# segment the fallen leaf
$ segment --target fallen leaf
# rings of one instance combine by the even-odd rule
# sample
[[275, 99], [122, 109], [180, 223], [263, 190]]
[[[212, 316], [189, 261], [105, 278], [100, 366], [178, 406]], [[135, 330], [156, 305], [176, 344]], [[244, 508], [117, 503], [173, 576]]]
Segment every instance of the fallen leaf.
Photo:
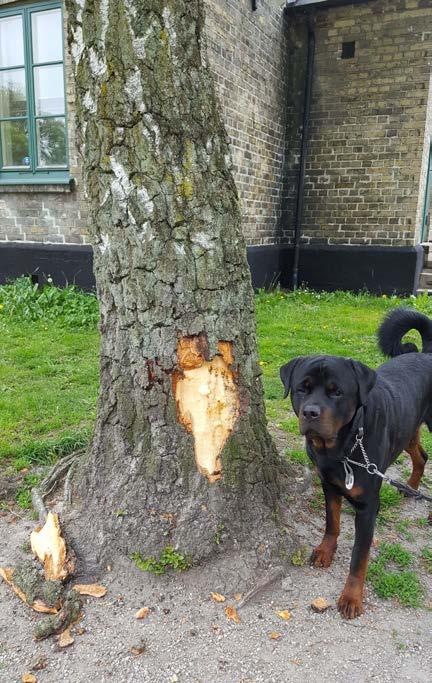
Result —
[[42, 613], [53, 614], [57, 613], [59, 610], [55, 608], [47, 606], [42, 600], [38, 599], [36, 599], [30, 606], [34, 611]]
[[225, 596], [224, 596], [219, 593], [212, 592], [211, 595], [212, 598], [214, 602], [220, 603], [225, 602], [226, 599]]
[[238, 624], [240, 621], [236, 608], [231, 606], [227, 606], [225, 609], [225, 613], [228, 620], [231, 620]]
[[98, 584], [78, 584], [72, 587], [80, 594], [98, 598], [106, 596], [107, 591], [106, 587]]
[[47, 606], [42, 600], [36, 599], [33, 603], [29, 603], [25, 594], [13, 581], [13, 574], [14, 570], [11, 568], [4, 568], [0, 567], [0, 575], [12, 589], [21, 600], [36, 612], [51, 614], [56, 614], [59, 610], [56, 608]]
[[284, 620], [289, 620], [291, 617], [291, 615], [289, 611], [287, 610], [283, 610], [281, 611], [277, 611], [277, 615], [283, 619]]
[[321, 597], [319, 597], [312, 601], [311, 606], [312, 610], [318, 613], [322, 613], [327, 610], [330, 606], [330, 603], [325, 599]]
[[269, 638], [273, 640], [279, 640], [281, 637], [281, 633], [273, 631], [269, 634]]
[[58, 639], [57, 637], [59, 647], [64, 648], [69, 646], [73, 644], [74, 643], [74, 639], [71, 634], [70, 631], [70, 627], [69, 627], [59, 634]]
[[242, 593], [235, 593], [233, 597], [237, 601], [241, 600], [242, 596]]
[[135, 617], [137, 619], [143, 619], [147, 617], [150, 611], [151, 610], [147, 607], [143, 607], [136, 612]]
[[31, 668], [33, 671], [37, 671], [42, 670], [46, 668], [48, 664], [48, 660], [46, 656], [40, 656], [33, 662]]
[[146, 646], [142, 641], [142, 643], [132, 646], [129, 650], [130, 653], [136, 655], [134, 656], [138, 656], [144, 653], [146, 648]]
[[22, 683], [37, 683], [37, 679], [36, 678], [33, 674], [29, 673], [25, 673], [22, 677]]
[[39, 527], [31, 533], [30, 540], [32, 551], [44, 566], [45, 580], [63, 580], [68, 576], [69, 570], [66, 555], [66, 544], [61, 535], [61, 530], [57, 513], [49, 512], [43, 527]]

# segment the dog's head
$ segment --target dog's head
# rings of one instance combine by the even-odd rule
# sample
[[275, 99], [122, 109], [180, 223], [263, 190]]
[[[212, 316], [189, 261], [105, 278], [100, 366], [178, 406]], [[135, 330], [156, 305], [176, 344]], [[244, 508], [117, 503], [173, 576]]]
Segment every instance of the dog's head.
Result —
[[351, 421], [359, 407], [365, 403], [368, 395], [376, 382], [376, 372], [361, 363], [347, 358], [331, 356], [297, 357], [280, 368], [280, 376], [285, 388], [284, 398], [290, 393], [294, 410], [299, 419], [300, 432], [317, 447], [333, 448], [341, 429]]

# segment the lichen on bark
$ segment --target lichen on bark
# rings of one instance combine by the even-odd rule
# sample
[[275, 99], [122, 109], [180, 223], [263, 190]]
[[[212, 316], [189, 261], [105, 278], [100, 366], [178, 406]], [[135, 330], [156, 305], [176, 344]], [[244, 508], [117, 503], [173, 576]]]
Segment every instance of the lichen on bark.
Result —
[[[73, 56], [77, 99], [77, 125], [90, 210], [95, 272], [101, 313], [100, 391], [93, 442], [74, 480], [75, 543], [90, 548], [99, 562], [116, 548], [124, 552], [139, 551], [143, 557], [160, 552], [168, 543], [199, 560], [215, 550], [215, 533], [222, 523], [232, 540], [262, 538], [274, 528], [274, 512], [278, 504], [280, 463], [266, 426], [256, 344], [254, 302], [227, 139], [206, 56], [202, 0], [67, 0], [70, 45]], [[230, 352], [229, 370], [236, 395], [236, 414], [219, 454], [222, 477], [212, 482], [196, 468], [193, 437], [179, 420], [173, 379], [184, 374], [177, 352], [182, 339], [205, 337], [205, 363]]]

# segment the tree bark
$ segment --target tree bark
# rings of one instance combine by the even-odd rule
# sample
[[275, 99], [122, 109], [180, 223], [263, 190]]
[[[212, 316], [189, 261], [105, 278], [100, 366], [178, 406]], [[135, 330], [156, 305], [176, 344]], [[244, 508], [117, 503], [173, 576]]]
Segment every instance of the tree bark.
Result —
[[101, 314], [100, 392], [93, 441], [74, 478], [74, 508], [79, 510], [78, 541], [101, 562], [115, 549], [150, 556], [170, 545], [197, 560], [213, 553], [219, 541], [245, 540], [270, 546], [278, 535], [274, 512], [278, 510], [280, 462], [266, 426], [260, 370], [257, 360], [254, 301], [228, 144], [205, 54], [203, 0], [67, 0], [70, 46], [74, 62], [77, 102], [77, 125], [91, 218], [94, 264]]

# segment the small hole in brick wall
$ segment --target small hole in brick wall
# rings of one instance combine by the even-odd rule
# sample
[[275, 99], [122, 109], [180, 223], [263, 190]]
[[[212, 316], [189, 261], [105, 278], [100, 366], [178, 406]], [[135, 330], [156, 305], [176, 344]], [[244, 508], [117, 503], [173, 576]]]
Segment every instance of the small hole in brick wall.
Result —
[[355, 41], [348, 41], [342, 43], [342, 47], [341, 56], [342, 59], [352, 59], [355, 55]]

